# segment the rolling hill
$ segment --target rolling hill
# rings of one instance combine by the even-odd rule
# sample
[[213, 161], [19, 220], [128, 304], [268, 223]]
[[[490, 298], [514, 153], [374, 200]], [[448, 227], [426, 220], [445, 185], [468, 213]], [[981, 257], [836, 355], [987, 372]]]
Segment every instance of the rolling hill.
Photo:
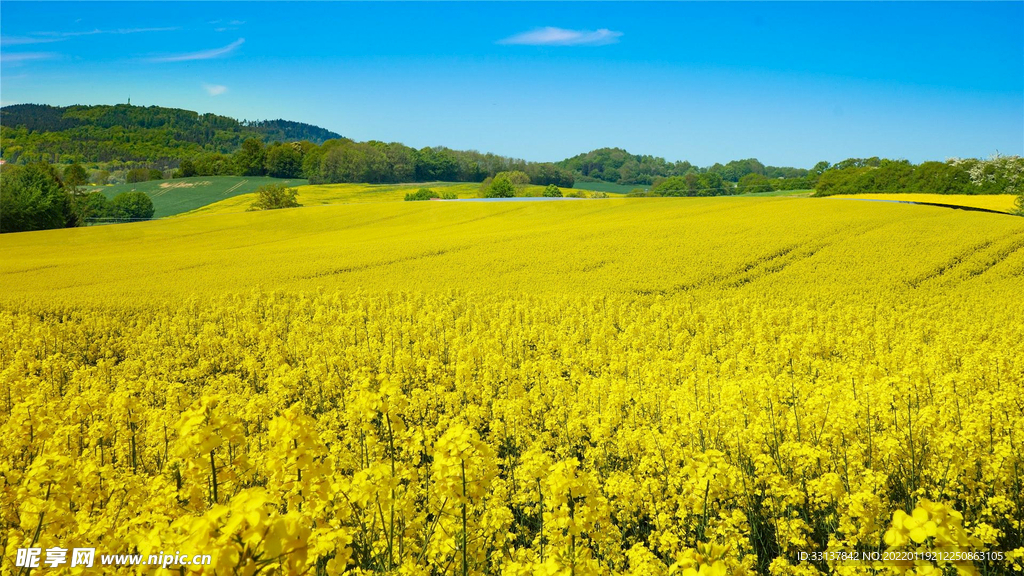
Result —
[[65, 107], [36, 104], [17, 104], [3, 107], [0, 111], [0, 145], [3, 157], [7, 162], [40, 160], [54, 163], [79, 162], [155, 162], [177, 159], [203, 152], [233, 152], [245, 139], [254, 138], [267, 142], [307, 140], [319, 144], [331, 139], [342, 138], [339, 134], [313, 125], [283, 120], [241, 121], [229, 117], [173, 108], [132, 106], [127, 104]]

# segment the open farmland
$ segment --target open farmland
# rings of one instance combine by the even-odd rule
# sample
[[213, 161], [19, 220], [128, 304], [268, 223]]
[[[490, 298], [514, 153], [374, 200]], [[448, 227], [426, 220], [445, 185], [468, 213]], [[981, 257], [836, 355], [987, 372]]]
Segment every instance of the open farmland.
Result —
[[273, 183], [281, 183], [288, 186], [297, 186], [306, 184], [306, 180], [296, 179], [282, 179], [265, 177], [201, 176], [193, 177], [86, 188], [87, 191], [98, 190], [110, 199], [123, 192], [140, 191], [150, 197], [154, 206], [154, 217], [159, 218], [190, 211], [205, 205], [240, 195], [251, 194], [260, 186]]
[[1017, 196], [1011, 194], [981, 195], [951, 194], [908, 194], [874, 194], [852, 195], [837, 195], [830, 198], [848, 198], [866, 200], [880, 200], [896, 202], [911, 202], [927, 204], [936, 204], [974, 208], [1010, 213], [1016, 209], [1016, 202]]
[[[349, 183], [298, 186], [296, 190], [298, 203], [303, 206], [320, 206], [334, 204], [391, 202], [400, 202], [405, 200], [406, 193], [413, 193], [422, 188], [428, 188], [438, 193], [453, 193], [460, 199], [481, 198], [480, 183], [429, 182], [429, 183], [397, 184], [371, 184]], [[237, 213], [246, 211], [257, 198], [257, 194], [250, 193], [209, 204], [185, 214], [189, 216]], [[523, 196], [541, 196], [544, 190], [544, 186], [528, 185], [519, 192]], [[562, 189], [564, 194], [572, 193], [573, 189]]]
[[[939, 566], [984, 574], [1007, 573], [1024, 558], [1024, 360], [1024, 219], [922, 206], [812, 199], [723, 197], [524, 203], [380, 202], [172, 219], [126, 225], [8, 234], [0, 238], [0, 374], [2, 519], [7, 548], [81, 543], [111, 551], [213, 553], [216, 574], [259, 569], [289, 574], [861, 574], [867, 569], [835, 559], [799, 560], [801, 552], [999, 551], [1001, 558], [918, 560], [917, 573]], [[905, 573], [907, 562], [886, 562], [879, 573]]]

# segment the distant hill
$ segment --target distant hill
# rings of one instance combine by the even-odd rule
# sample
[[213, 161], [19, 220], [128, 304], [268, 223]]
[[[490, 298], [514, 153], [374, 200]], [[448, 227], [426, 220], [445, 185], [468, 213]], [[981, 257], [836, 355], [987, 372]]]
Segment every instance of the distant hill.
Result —
[[339, 134], [313, 125], [283, 120], [244, 122], [228, 117], [173, 108], [121, 105], [73, 106], [63, 107], [35, 104], [18, 104], [0, 108], [0, 149], [5, 160], [64, 162], [165, 162], [203, 152], [232, 153], [247, 138], [254, 137], [266, 142], [307, 140], [319, 144], [331, 139], [342, 138]]
[[620, 148], [601, 148], [554, 163], [559, 167], [572, 171], [577, 177], [578, 182], [590, 181], [615, 183], [621, 185], [650, 185], [660, 178], [685, 175], [692, 172], [706, 172], [719, 174], [724, 181], [737, 182], [746, 174], [755, 174], [774, 179], [794, 179], [806, 177], [810, 171], [805, 169], [786, 167], [765, 166], [756, 159], [735, 160], [723, 165], [718, 163], [703, 169], [697, 167], [686, 161], [671, 162], [659, 157], [648, 155], [637, 155]]

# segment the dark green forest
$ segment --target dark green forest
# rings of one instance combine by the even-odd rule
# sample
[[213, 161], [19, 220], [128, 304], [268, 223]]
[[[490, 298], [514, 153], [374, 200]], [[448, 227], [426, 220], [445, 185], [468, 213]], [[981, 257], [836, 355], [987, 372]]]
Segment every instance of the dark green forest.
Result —
[[39, 161], [63, 164], [75, 163], [144, 162], [170, 167], [183, 158], [207, 152], [231, 153], [247, 139], [254, 138], [264, 143], [305, 140], [318, 144], [331, 139], [341, 138], [339, 134], [308, 124], [279, 120], [242, 122], [228, 117], [170, 108], [123, 105], [103, 106], [75, 106], [61, 107], [32, 104], [19, 104], [0, 108], [0, 147], [6, 162], [27, 163]]

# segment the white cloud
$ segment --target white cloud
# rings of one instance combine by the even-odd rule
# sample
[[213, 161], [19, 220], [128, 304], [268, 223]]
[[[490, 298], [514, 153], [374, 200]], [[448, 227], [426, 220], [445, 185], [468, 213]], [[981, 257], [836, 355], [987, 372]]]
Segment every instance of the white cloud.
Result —
[[59, 54], [47, 52], [29, 52], [25, 53], [0, 53], [0, 62], [7, 64], [17, 64], [28, 61], [53, 59], [59, 57]]
[[244, 38], [241, 38], [224, 47], [190, 53], [188, 53], [148, 59], [151, 62], [176, 62], [212, 59], [227, 55], [234, 51], [244, 43]]
[[46, 43], [63, 41], [70, 38], [103, 34], [115, 34], [119, 35], [180, 30], [180, 27], [161, 27], [157, 28], [136, 28], [109, 30], [96, 29], [85, 31], [61, 32], [52, 31], [42, 32], [36, 32], [29, 36], [5, 37], [0, 38], [0, 45], [16, 45]]
[[207, 92], [211, 96], [218, 96], [223, 94], [228, 91], [227, 87], [222, 85], [218, 85], [204, 84], [203, 87]]
[[63, 40], [62, 38], [50, 38], [46, 37], [42, 38], [36, 37], [4, 36], [6, 37], [0, 37], [0, 46], [21, 45], [55, 42]]
[[597, 46], [617, 43], [624, 33], [605, 29], [601, 29], [593, 31], [583, 30], [572, 30], [554, 27], [545, 27], [518, 34], [498, 41], [499, 44], [514, 45], [553, 46]]

